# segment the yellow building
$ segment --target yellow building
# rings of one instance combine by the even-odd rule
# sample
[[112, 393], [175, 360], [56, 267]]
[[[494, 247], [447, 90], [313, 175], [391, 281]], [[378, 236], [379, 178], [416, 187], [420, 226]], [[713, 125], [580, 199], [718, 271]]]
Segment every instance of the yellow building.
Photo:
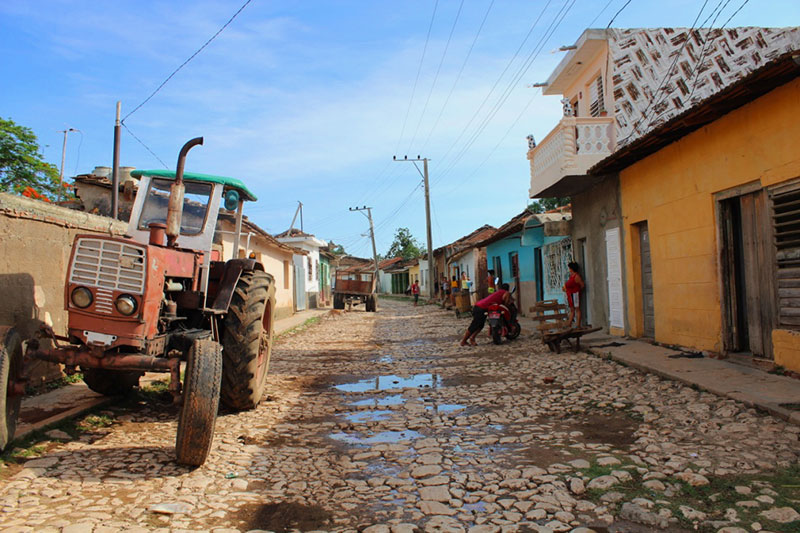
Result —
[[636, 337], [651, 337], [660, 342], [725, 354], [741, 353], [800, 372], [800, 76], [800, 52], [787, 52], [619, 150], [589, 171], [594, 175], [619, 174], [628, 333]]

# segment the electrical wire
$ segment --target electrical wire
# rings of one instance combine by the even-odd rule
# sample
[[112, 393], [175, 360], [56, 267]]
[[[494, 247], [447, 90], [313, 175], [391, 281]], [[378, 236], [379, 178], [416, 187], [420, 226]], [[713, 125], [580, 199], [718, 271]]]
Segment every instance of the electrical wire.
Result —
[[422, 54], [413, 86], [411, 96], [401, 130], [401, 133], [395, 151], [396, 155], [399, 150], [400, 144], [405, 133], [405, 129], [407, 124], [408, 118], [414, 99], [419, 79], [427, 49], [438, 5], [438, 0], [436, 0], [428, 30]]
[[508, 99], [519, 81], [538, 57], [548, 40], [561, 24], [566, 16], [574, 5], [577, 0], [566, 0], [526, 60], [522, 64], [502, 95], [498, 98], [493, 107], [478, 126], [472, 134], [470, 138], [454, 159], [440, 175], [438, 181], [443, 180], [461, 160], [480, 136]]
[[187, 59], [168, 76], [154, 91], [122, 119], [122, 123], [143, 106], [151, 99], [186, 65], [213, 41], [245, 8], [252, 0], [246, 0], [244, 3], [216, 33], [210, 38]]
[[627, 6], [633, 1], [631, 0], [627, 0], [625, 4], [620, 8], [610, 20], [605, 29], [609, 29], [614, 21], [623, 10], [627, 8]]
[[609, 0], [601, 10], [595, 17], [588, 25], [587, 28], [591, 28], [594, 24], [599, 18], [613, 2], [615, 0]]
[[81, 149], [83, 141], [84, 136], [82, 131], [78, 129], [75, 129], [80, 135], [79, 145], [78, 145], [76, 161], [74, 169], [73, 174], [77, 175], [78, 168], [79, 166]]
[[[642, 117], [634, 123], [629, 134], [623, 140], [618, 143], [620, 146], [625, 144], [638, 130], [639, 125], [645, 120], [649, 126], [651, 122], [650, 115], [650, 111], [660, 92], [666, 81], [671, 78], [673, 70], [689, 41], [697, 23], [709, 0], [704, 0], [703, 4], [694, 21], [691, 27], [687, 32], [687, 36], [676, 54], [672, 63], [659, 84], [657, 89], [653, 93], [653, 97], [650, 101], [642, 114]], [[663, 99], [658, 102], [663, 101]]]
[[520, 44], [517, 49], [480, 104], [458, 136], [440, 159], [444, 161], [455, 147], [480, 113], [486, 103], [489, 99], [508, 70], [514, 62], [522, 49], [527, 42], [552, 0], [548, 0], [536, 19], [534, 21], [523, 40]]
[[170, 169], [165, 162], [157, 155], [138, 137], [134, 134], [126, 124], [121, 122], [121, 124], [130, 135], [138, 142], [154, 157], [163, 165], [165, 169]]
[[427, 147], [429, 142], [441, 119], [445, 109], [447, 106], [468, 62], [475, 45], [481, 33], [490, 12], [494, 4], [495, 0], [491, 0], [490, 4], [485, 13], [479, 27], [467, 53], [456, 77], [434, 123], [423, 144], [423, 152]]
[[412, 145], [416, 139], [421, 124], [424, 118], [432, 95], [439, 77], [444, 60], [446, 56], [464, 4], [464, 0], [461, 0], [449, 34], [430, 89], [415, 129], [414, 133], [407, 149], [405, 153], [410, 153]]

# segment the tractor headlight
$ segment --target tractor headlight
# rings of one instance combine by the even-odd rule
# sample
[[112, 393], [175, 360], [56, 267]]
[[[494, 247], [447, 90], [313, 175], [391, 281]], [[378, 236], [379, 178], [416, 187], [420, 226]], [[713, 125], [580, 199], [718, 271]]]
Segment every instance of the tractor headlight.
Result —
[[129, 316], [135, 313], [137, 309], [137, 305], [136, 301], [132, 296], [128, 295], [121, 295], [116, 299], [115, 306], [118, 312], [124, 315]]
[[93, 296], [91, 292], [88, 288], [82, 287], [77, 287], [72, 291], [71, 296], [71, 300], [73, 304], [77, 307], [82, 308], [87, 308], [92, 304], [93, 300]]

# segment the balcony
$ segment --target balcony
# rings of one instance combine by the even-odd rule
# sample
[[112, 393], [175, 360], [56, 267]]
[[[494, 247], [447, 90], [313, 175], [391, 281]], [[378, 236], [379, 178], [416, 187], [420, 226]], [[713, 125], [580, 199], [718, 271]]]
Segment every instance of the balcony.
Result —
[[[580, 190], [581, 179], [571, 181], [568, 187], [553, 187], [567, 176], [585, 176], [588, 169], [615, 151], [615, 134], [614, 119], [610, 117], [565, 117], [545, 138], [541, 143], [528, 151], [527, 157], [530, 161], [531, 175], [531, 186], [529, 192], [530, 198], [543, 197], [568, 196]], [[583, 180], [587, 185], [595, 181], [587, 177]]]

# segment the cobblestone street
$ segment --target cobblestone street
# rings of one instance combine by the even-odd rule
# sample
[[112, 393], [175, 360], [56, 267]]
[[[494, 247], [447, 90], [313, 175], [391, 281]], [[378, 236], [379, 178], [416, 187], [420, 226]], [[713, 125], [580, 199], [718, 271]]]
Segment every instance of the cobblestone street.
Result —
[[41, 453], [13, 471], [7, 467], [0, 482], [0, 523], [3, 531], [70, 532], [150, 531], [367, 530], [371, 533], [423, 531], [687, 531], [797, 531], [799, 428], [731, 401], [587, 354], [551, 354], [526, 330], [518, 340], [495, 347], [483, 332], [476, 348], [457, 346], [467, 322], [434, 306], [411, 307], [410, 303], [382, 300], [378, 313], [334, 312], [318, 323], [279, 338], [273, 353], [266, 401], [252, 412], [221, 414], [217, 421], [215, 442], [206, 465], [194, 470], [178, 466], [172, 458], [178, 409], [155, 398], [120, 405], [100, 412], [114, 423], [84, 432], [78, 439], [44, 444]]

